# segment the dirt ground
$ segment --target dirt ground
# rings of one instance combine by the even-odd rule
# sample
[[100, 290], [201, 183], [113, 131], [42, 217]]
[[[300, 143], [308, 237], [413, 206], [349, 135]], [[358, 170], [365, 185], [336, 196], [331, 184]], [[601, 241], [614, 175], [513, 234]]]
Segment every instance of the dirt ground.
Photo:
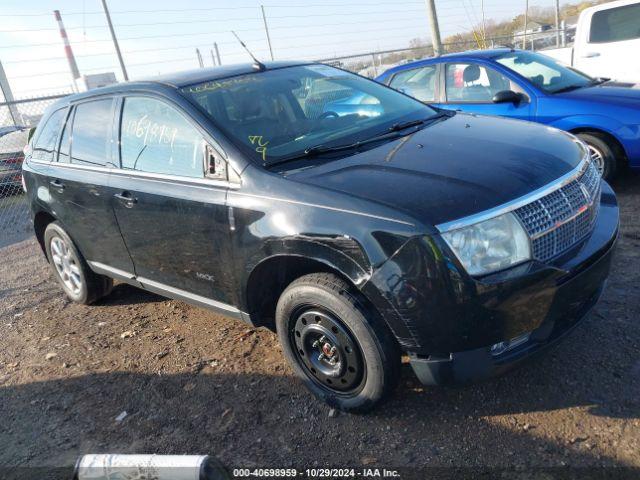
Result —
[[367, 416], [335, 414], [305, 391], [285, 363], [275, 335], [179, 302], [172, 301], [120, 284], [110, 296], [91, 307], [68, 303], [52, 277], [33, 238], [0, 248], [0, 465], [72, 465], [79, 455], [90, 452], [212, 454], [231, 467], [288, 467], [377, 465], [391, 467], [411, 466], [507, 468], [625, 466], [640, 466], [640, 177], [616, 183], [622, 210], [622, 234], [606, 294], [587, 320], [555, 350], [507, 376], [462, 389], [422, 388], [406, 367], [400, 387], [391, 401]]

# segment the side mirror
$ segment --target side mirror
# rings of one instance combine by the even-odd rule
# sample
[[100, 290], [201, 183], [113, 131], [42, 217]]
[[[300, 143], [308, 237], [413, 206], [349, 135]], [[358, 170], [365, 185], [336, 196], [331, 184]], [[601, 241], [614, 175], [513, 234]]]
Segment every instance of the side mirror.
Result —
[[502, 103], [512, 103], [517, 105], [523, 102], [526, 98], [523, 94], [515, 92], [511, 90], [506, 90], [504, 91], [497, 92], [493, 98], [493, 103], [499, 104]]

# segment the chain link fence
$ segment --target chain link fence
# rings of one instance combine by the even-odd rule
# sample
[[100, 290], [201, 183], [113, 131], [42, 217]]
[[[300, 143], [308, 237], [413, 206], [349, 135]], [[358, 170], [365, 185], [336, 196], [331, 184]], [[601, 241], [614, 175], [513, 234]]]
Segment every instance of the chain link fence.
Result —
[[[575, 33], [575, 28], [563, 28], [559, 30], [553, 29], [537, 32], [492, 37], [484, 39], [463, 40], [442, 44], [444, 54], [490, 48], [508, 47], [539, 51], [560, 47], [564, 47], [572, 43]], [[375, 78], [391, 67], [435, 56], [432, 45], [421, 45], [408, 48], [365, 53], [361, 54], [320, 59], [319, 62], [339, 67], [370, 78]]]
[[0, 103], [0, 247], [19, 241], [27, 235], [30, 230], [28, 209], [21, 181], [21, 170], [24, 157], [23, 150], [27, 142], [30, 129], [36, 126], [48, 106], [66, 95], [58, 95]]
[[[23, 158], [23, 149], [26, 144], [30, 128], [36, 126], [47, 107], [67, 94], [57, 95], [0, 103], [0, 247], [17, 241], [30, 231], [27, 205], [21, 183], [21, 169]], [[409, 48], [371, 52], [355, 55], [320, 59], [319, 62], [339, 67], [374, 79], [388, 69], [398, 65], [433, 56], [434, 51], [431, 45], [417, 45]], [[464, 40], [446, 43], [442, 46], [445, 54], [481, 48], [489, 48], [504, 46], [538, 50], [555, 47], [558, 42], [558, 36], [562, 37], [563, 46], [571, 41], [573, 32], [562, 29], [531, 33], [527, 35], [516, 35], [488, 38], [484, 40]]]

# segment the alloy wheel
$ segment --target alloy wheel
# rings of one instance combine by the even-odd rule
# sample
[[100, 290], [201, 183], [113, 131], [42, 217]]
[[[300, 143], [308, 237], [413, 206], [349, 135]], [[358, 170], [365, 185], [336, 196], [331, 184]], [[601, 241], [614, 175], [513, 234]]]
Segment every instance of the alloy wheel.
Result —
[[605, 173], [605, 161], [603, 153], [597, 148], [592, 145], [588, 145], [591, 160], [597, 168], [601, 176]]
[[60, 278], [67, 289], [74, 295], [78, 295], [82, 288], [83, 282], [81, 273], [79, 260], [64, 239], [58, 236], [54, 236], [51, 240], [50, 244], [50, 248], [53, 264]]
[[366, 373], [365, 363], [359, 346], [351, 334], [339, 319], [333, 315], [318, 309], [310, 308], [296, 314], [292, 337], [298, 359], [313, 379], [327, 388], [342, 393], [348, 393], [354, 391], [361, 385]]

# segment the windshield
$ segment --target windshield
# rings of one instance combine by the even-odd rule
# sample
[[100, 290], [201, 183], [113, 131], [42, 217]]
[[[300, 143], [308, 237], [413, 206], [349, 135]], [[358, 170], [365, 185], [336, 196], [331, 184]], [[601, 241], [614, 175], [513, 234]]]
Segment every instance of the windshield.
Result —
[[182, 93], [193, 100], [235, 144], [242, 148], [253, 160], [265, 165], [274, 164], [283, 159], [294, 157], [320, 145], [324, 147], [360, 142], [385, 131], [400, 123], [428, 118], [438, 114], [435, 110], [391, 89], [353, 74], [326, 65], [305, 65], [264, 71], [207, 82], [183, 88]]
[[553, 59], [545, 55], [529, 52], [513, 52], [501, 55], [495, 58], [497, 62], [514, 71], [527, 79], [537, 87], [548, 93], [556, 93], [562, 91], [589, 86], [594, 82], [592, 78], [574, 69], [565, 66]]

